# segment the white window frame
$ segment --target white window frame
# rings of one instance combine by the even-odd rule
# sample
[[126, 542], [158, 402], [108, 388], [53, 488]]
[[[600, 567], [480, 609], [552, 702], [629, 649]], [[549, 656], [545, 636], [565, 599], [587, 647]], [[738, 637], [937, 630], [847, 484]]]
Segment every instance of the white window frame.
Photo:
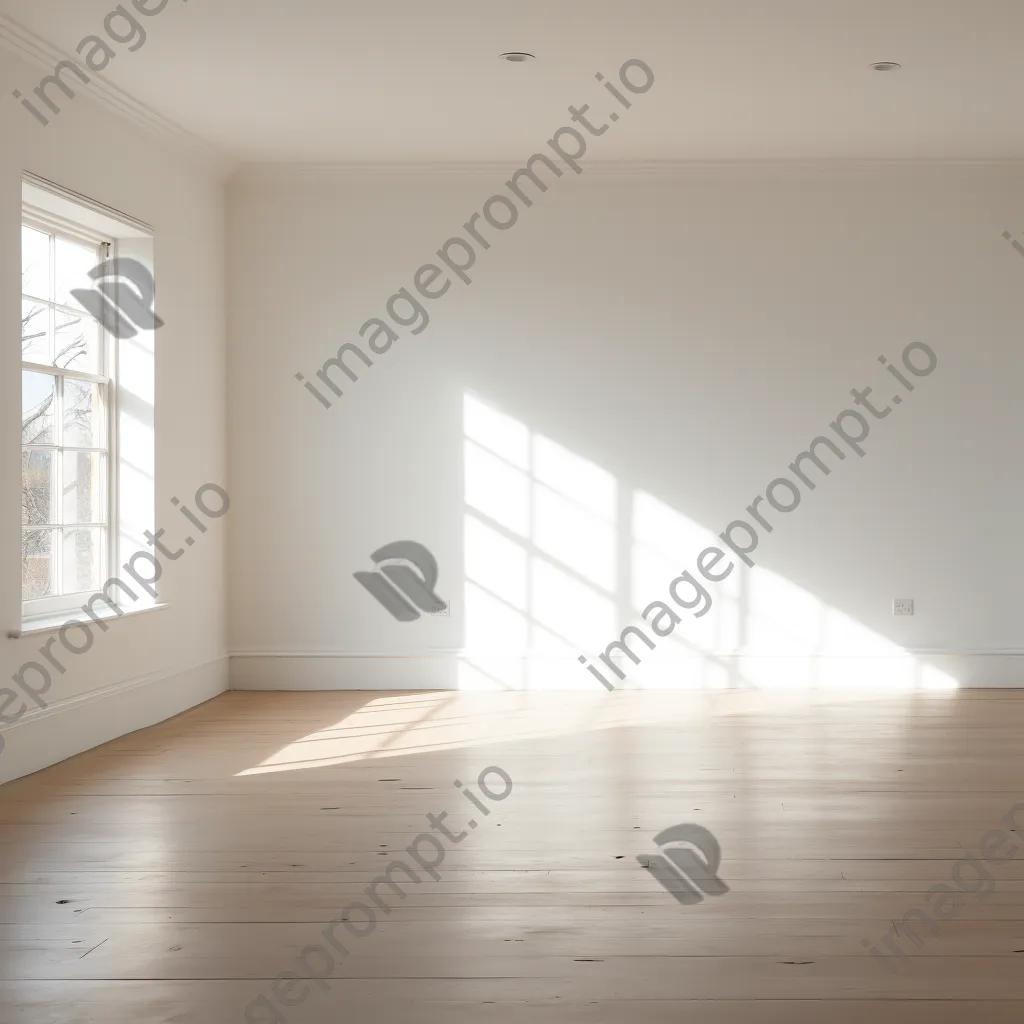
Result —
[[[100, 584], [115, 573], [119, 553], [118, 450], [119, 431], [118, 384], [118, 341], [100, 322], [98, 326], [102, 360], [100, 375], [21, 360], [21, 369], [56, 377], [58, 400], [54, 418], [59, 438], [63, 443], [63, 398], [64, 380], [70, 378], [102, 385], [102, 429], [106, 448], [77, 449], [105, 454], [105, 480], [106, 514], [104, 523], [74, 524], [55, 523], [29, 526], [22, 524], [22, 535], [28, 529], [51, 529], [57, 532], [53, 560], [57, 577], [57, 589], [63, 591], [63, 532], [71, 527], [102, 529], [102, 542]], [[98, 264], [117, 255], [117, 240], [24, 203], [22, 209], [22, 225], [80, 245], [95, 247]], [[75, 591], [48, 597], [26, 600], [22, 591], [22, 618], [24, 624], [78, 610], [93, 591]], [[39, 445], [55, 452], [55, 473], [58, 511], [62, 507], [63, 445]], [[91, 317], [86, 311], [60, 305], [47, 297], [30, 296], [50, 308], [71, 315]]]

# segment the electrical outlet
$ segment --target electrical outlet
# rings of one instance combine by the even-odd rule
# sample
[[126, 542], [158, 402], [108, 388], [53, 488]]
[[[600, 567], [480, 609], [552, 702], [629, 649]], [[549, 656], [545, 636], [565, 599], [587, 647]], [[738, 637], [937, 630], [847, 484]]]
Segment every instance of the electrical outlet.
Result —
[[914, 603], [913, 599], [907, 598], [893, 598], [893, 614], [897, 616], [905, 615], [910, 616], [914, 616]]

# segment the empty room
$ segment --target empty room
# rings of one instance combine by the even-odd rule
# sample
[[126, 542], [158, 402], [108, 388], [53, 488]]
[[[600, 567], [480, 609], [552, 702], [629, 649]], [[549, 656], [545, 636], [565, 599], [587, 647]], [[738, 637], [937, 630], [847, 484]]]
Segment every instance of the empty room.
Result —
[[1020, 533], [1024, 286], [1024, 5], [1017, 0], [436, 0], [122, 0], [0, 0], [0, 715], [0, 1024], [480, 1024], [961, 1024], [1017, 1024], [1024, 1007], [1024, 628], [1015, 586], [1024, 564]]

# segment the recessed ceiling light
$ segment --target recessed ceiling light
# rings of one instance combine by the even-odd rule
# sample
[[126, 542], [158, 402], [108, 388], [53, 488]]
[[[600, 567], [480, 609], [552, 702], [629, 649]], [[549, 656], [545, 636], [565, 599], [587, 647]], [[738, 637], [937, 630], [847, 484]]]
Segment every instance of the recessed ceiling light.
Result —
[[898, 70], [902, 66], [898, 63], [890, 62], [886, 62], [875, 62], [870, 65], [871, 69], [881, 72], [886, 72]]
[[511, 62], [519, 63], [528, 61], [534, 59], [535, 55], [530, 53], [513, 51], [500, 54], [501, 59]]

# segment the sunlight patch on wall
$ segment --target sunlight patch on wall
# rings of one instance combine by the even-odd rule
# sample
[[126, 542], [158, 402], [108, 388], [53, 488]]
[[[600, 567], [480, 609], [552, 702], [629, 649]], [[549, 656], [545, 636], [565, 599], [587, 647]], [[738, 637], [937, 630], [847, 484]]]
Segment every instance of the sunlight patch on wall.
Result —
[[[956, 688], [957, 681], [773, 570], [737, 564], [719, 583], [706, 580], [694, 569], [697, 553], [721, 545], [717, 535], [646, 491], [626, 488], [607, 470], [468, 393], [464, 396], [465, 452], [465, 640], [459, 675], [461, 689], [587, 689], [601, 684], [579, 666], [581, 652], [597, 662], [627, 625], [637, 625], [654, 644], [653, 650], [634, 634], [628, 642], [633, 654], [613, 650], [602, 670], [617, 687], [670, 689], [857, 689], [891, 691]], [[664, 603], [679, 620], [670, 636], [658, 636], [651, 628], [655, 600]], [[690, 576], [669, 596], [670, 584], [689, 568]], [[729, 560], [724, 558], [714, 571], [725, 572]]]

